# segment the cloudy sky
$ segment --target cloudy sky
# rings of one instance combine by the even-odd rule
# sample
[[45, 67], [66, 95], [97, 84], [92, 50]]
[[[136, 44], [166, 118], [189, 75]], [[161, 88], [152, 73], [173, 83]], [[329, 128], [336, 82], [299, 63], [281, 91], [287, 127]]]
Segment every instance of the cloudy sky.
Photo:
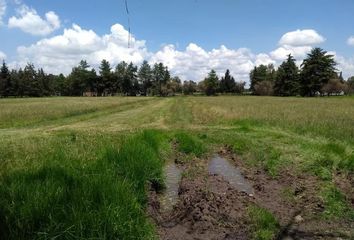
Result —
[[255, 65], [272, 63], [276, 65], [280, 64], [289, 52], [295, 56], [299, 64], [312, 47], [319, 46], [333, 54], [338, 62], [337, 68], [347, 77], [354, 75], [354, 0], [348, 0], [206, 0], [127, 0], [132, 36], [130, 47], [128, 47], [128, 17], [123, 0], [88, 1], [80, 0], [0, 0], [0, 59], [5, 59], [11, 67], [22, 67], [28, 62], [34, 63], [36, 67], [42, 67], [49, 73], [68, 73], [81, 59], [85, 59], [95, 68], [102, 59], [109, 60], [114, 65], [123, 60], [139, 64], [145, 59], [152, 63], [161, 61], [168, 65], [171, 71], [185, 80], [201, 80], [212, 67], [221, 75], [228, 68], [238, 81], [248, 81], [248, 73]]

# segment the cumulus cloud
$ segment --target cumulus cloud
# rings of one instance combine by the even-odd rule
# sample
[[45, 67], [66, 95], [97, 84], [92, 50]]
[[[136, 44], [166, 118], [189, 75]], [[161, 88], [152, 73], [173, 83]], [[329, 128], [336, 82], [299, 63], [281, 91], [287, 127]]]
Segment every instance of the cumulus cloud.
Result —
[[251, 51], [245, 48], [241, 48], [236, 50], [230, 49], [222, 45], [220, 48], [214, 49], [207, 51], [194, 43], [190, 43], [183, 52], [176, 49], [174, 45], [166, 45], [159, 51], [152, 55], [151, 60], [152, 63], [159, 62], [165, 63], [173, 73], [185, 80], [194, 80], [198, 81], [203, 79], [212, 68], [220, 75], [224, 74], [225, 70], [229, 69], [232, 74], [239, 80], [247, 81], [249, 72], [254, 66], [253, 61], [255, 57], [251, 52]]
[[[148, 60], [151, 64], [162, 62], [169, 67], [173, 75], [178, 75], [183, 80], [193, 80], [198, 81], [203, 80], [210, 70], [214, 68], [219, 76], [223, 75], [228, 68], [232, 75], [239, 81], [249, 82], [249, 73], [254, 66], [262, 64], [266, 65], [271, 64], [277, 65], [286, 59], [286, 55], [290, 53], [297, 59], [300, 65], [301, 61], [312, 48], [312, 45], [292, 45], [284, 44], [268, 54], [264, 53], [255, 54], [248, 48], [230, 49], [223, 45], [217, 48], [209, 50], [204, 49], [195, 43], [191, 43], [184, 49], [179, 49], [174, 45], [171, 44], [163, 46], [159, 51], [153, 53], [148, 51], [144, 40], [139, 40], [132, 36], [130, 47], [128, 47], [129, 32], [120, 24], [116, 24], [112, 26], [109, 33], [103, 35], [99, 35], [92, 30], [82, 28], [74, 23], [70, 28], [64, 29], [63, 33], [49, 38], [45, 38], [29, 46], [22, 46], [17, 49], [19, 61], [11, 63], [14, 66], [19, 66], [23, 67], [27, 62], [32, 62], [38, 67], [42, 67], [48, 72], [56, 74], [61, 73], [68, 74], [74, 66], [78, 64], [80, 60], [85, 59], [93, 67], [97, 68], [102, 59], [107, 59], [113, 67], [121, 61], [132, 62], [139, 65], [143, 60]], [[338, 63], [338, 69], [347, 75], [354, 75], [354, 59], [348, 59], [334, 54]], [[309, 41], [301, 43], [309, 44], [313, 42]]]
[[6, 12], [7, 6], [6, 1], [4, 0], [0, 0], [0, 26], [3, 25], [3, 18]]
[[281, 61], [285, 60], [286, 56], [290, 54], [294, 56], [297, 60], [303, 60], [313, 47], [318, 44], [323, 43], [326, 39], [314, 30], [312, 29], [306, 29], [304, 30], [298, 30], [289, 32], [284, 34], [281, 38], [278, 43], [279, 47], [270, 53], [270, 55], [274, 60]]
[[299, 30], [289, 32], [283, 35], [279, 42], [279, 45], [301, 46], [315, 45], [318, 44], [323, 43], [326, 39], [315, 31], [316, 30], [310, 29], [301, 30], [297, 29]]
[[29, 61], [51, 73], [69, 73], [73, 66], [77, 65], [80, 60], [84, 59], [93, 65], [98, 63], [103, 59], [109, 60], [112, 64], [116, 64], [122, 60], [138, 64], [148, 57], [148, 53], [144, 41], [139, 41], [132, 37], [132, 47], [128, 48], [127, 44], [129, 33], [119, 24], [112, 25], [110, 33], [102, 36], [97, 35], [93, 30], [86, 30], [75, 24], [73, 24], [71, 28], [65, 29], [63, 34], [49, 38], [45, 38], [28, 47], [22, 46], [17, 49], [18, 55], [21, 60], [18, 64], [22, 65]]
[[352, 36], [348, 38], [347, 43], [348, 45], [353, 46], [354, 46], [354, 36]]
[[38, 15], [36, 10], [25, 5], [21, 5], [17, 10], [17, 16], [13, 16], [9, 19], [8, 24], [8, 28], [18, 28], [25, 32], [33, 35], [44, 36], [49, 34], [60, 28], [61, 23], [59, 18], [54, 11], [50, 11], [45, 14], [45, 19]]
[[335, 56], [334, 57], [338, 65], [336, 66], [338, 70], [343, 72], [343, 76], [345, 79], [350, 77], [353, 76], [354, 76], [354, 57], [350, 58], [346, 58], [342, 56], [338, 55], [334, 52], [329, 53]]
[[311, 51], [312, 47], [313, 46], [296, 46], [284, 45], [271, 52], [270, 54], [272, 58], [278, 61], [282, 61], [286, 59], [286, 56], [290, 54], [296, 58], [297, 59], [302, 59]]
[[6, 54], [1, 51], [0, 52], [0, 61], [5, 60], [7, 56], [6, 55]]

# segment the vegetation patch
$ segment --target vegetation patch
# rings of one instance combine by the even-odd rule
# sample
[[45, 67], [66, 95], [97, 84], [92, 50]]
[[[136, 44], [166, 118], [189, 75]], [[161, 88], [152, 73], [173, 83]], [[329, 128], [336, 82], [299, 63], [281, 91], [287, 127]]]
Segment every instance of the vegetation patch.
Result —
[[5, 173], [1, 176], [0, 187], [0, 239], [50, 239], [54, 238], [67, 239], [153, 239], [155, 235], [154, 229], [144, 212], [146, 201], [146, 182], [151, 182], [158, 186], [163, 186], [162, 171], [163, 162], [160, 158], [161, 142], [163, 137], [156, 131], [144, 131], [144, 132], [127, 137], [117, 151], [113, 146], [106, 145], [102, 155], [98, 160], [82, 166], [69, 163], [78, 160], [63, 151], [64, 145], [57, 145], [51, 154], [47, 155], [45, 164], [37, 168], [26, 168]]
[[186, 154], [193, 154], [198, 157], [200, 157], [205, 153], [206, 149], [206, 148], [203, 142], [198, 138], [189, 134], [182, 132], [180, 132], [175, 134], [175, 138], [176, 138], [178, 145], [178, 150]]
[[274, 238], [279, 230], [280, 226], [276, 219], [270, 212], [265, 209], [261, 208], [257, 206], [251, 206], [248, 210], [252, 232], [253, 232], [253, 239], [262, 240], [269, 240], [274, 239]]

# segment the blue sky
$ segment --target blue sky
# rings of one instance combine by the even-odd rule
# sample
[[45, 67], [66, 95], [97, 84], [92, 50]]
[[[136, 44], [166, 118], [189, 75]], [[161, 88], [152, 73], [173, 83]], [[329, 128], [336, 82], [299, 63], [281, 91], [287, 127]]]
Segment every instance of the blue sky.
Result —
[[[280, 64], [283, 54], [290, 52], [301, 62], [307, 50], [318, 45], [334, 54], [339, 64], [339, 70], [343, 70], [345, 76], [354, 75], [354, 40], [348, 41], [354, 34], [354, 0], [296, 0], [292, 1], [276, 0], [153, 0], [146, 1], [138, 0], [128, 0], [132, 32], [134, 36], [132, 49], [126, 49], [127, 45], [124, 41], [128, 22], [124, 4], [124, 0], [90, 1], [77, 0], [73, 1], [27, 0], [0, 0], [0, 14], [2, 21], [0, 28], [0, 57], [6, 55], [6, 60], [14, 66], [21, 66], [29, 61], [52, 72], [68, 72], [78, 59], [85, 58], [94, 66], [100, 61], [98, 57], [105, 57], [114, 64], [122, 60], [132, 61], [138, 64], [144, 59], [155, 61], [164, 61], [174, 73], [190, 79], [199, 80], [212, 66], [221, 74], [225, 68], [230, 68], [232, 73], [241, 80], [247, 81], [247, 72], [255, 65], [262, 63]], [[54, 67], [55, 59], [66, 66]], [[93, 39], [82, 46], [81, 42], [91, 38]], [[53, 13], [49, 19], [45, 17], [48, 12]], [[123, 28], [117, 26], [113, 32], [111, 27], [117, 24]], [[6, 5], [6, 11], [1, 10], [2, 5]], [[104, 38], [110, 34], [110, 41]], [[65, 62], [65, 53], [69, 60]], [[65, 34], [64, 29], [71, 30]], [[79, 27], [74, 29], [73, 24]]]

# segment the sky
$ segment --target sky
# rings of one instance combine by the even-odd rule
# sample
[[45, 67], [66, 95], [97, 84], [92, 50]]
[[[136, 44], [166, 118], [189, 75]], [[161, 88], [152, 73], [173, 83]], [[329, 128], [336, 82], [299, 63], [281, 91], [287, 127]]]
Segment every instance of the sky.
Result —
[[[102, 59], [108, 60], [113, 67], [122, 60], [140, 65], [144, 59], [151, 63], [162, 62], [167, 65], [173, 74], [180, 76], [182, 80], [201, 81], [212, 68], [221, 76], [228, 68], [238, 81], [249, 81], [249, 71], [259, 64], [273, 64], [278, 67], [290, 52], [295, 57], [299, 65], [313, 47], [321, 47], [336, 57], [338, 71], [343, 71], [344, 77], [354, 76], [354, 0], [295, 0], [291, 1], [275, 0], [127, 0], [129, 16], [125, 7], [125, 0], [86, 1], [82, 0], [0, 0], [0, 60], [4, 58], [11, 68], [23, 67], [29, 62], [33, 63], [37, 68], [41, 67], [47, 72], [56, 74], [61, 73], [67, 74], [84, 58], [92, 67], [97, 68]], [[129, 34], [128, 29], [130, 25], [131, 31], [131, 41], [128, 47]]]

